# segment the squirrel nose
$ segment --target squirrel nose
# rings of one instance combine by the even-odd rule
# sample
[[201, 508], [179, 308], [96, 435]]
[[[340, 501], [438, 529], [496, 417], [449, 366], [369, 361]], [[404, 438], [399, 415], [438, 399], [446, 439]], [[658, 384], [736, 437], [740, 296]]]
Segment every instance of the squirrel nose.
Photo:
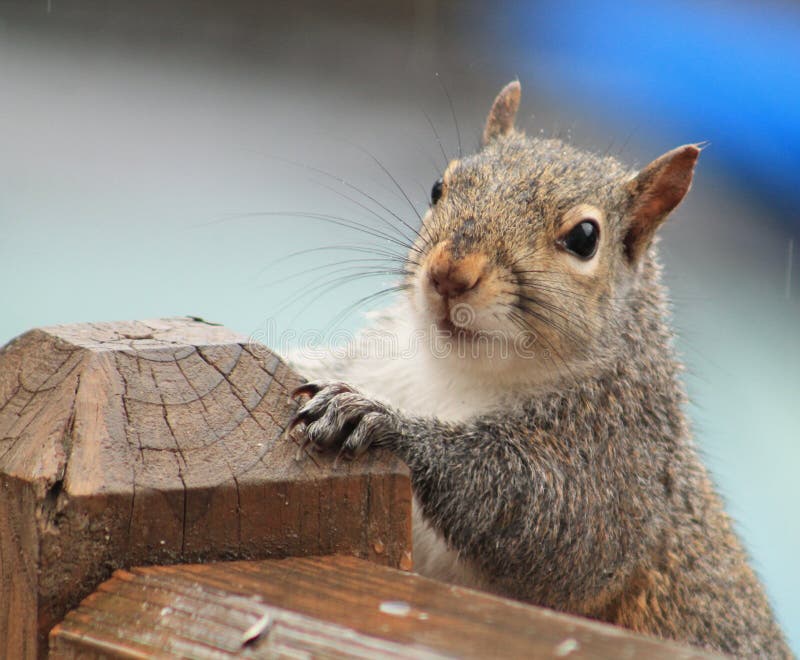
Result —
[[457, 297], [471, 289], [477, 284], [478, 278], [474, 278], [468, 277], [468, 274], [457, 270], [431, 270], [429, 276], [432, 284], [437, 293], [443, 297]]
[[448, 298], [457, 297], [476, 287], [483, 273], [486, 261], [483, 255], [476, 253], [470, 254], [460, 259], [455, 259], [444, 243], [436, 247], [429, 263], [428, 276], [433, 287], [440, 296]]

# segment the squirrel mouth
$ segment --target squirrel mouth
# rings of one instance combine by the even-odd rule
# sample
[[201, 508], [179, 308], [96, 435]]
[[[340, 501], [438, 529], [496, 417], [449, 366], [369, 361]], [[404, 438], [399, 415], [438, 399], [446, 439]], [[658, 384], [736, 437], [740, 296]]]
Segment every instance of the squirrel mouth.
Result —
[[462, 341], [467, 340], [472, 340], [482, 333], [478, 330], [473, 329], [461, 324], [465, 321], [470, 324], [474, 318], [474, 314], [469, 307], [462, 304], [451, 305], [451, 301], [446, 298], [442, 301], [442, 308], [438, 312], [433, 315], [435, 320], [433, 325], [436, 331], [440, 336], [458, 339]]
[[470, 329], [457, 325], [448, 317], [438, 319], [435, 324], [436, 329], [440, 334], [460, 339], [467, 339], [472, 340], [480, 333]]

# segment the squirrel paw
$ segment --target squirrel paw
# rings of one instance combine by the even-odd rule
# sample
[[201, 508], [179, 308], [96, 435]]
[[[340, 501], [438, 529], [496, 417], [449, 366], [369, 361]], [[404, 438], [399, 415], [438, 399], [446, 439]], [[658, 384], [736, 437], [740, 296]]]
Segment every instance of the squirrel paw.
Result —
[[299, 409], [289, 426], [289, 432], [302, 423], [306, 441], [320, 451], [333, 448], [339, 448], [340, 454], [348, 458], [354, 458], [365, 452], [374, 441], [380, 444], [386, 435], [386, 421], [390, 413], [385, 406], [364, 396], [345, 383], [334, 381], [312, 381], [299, 387], [292, 392], [293, 398], [303, 395], [310, 396], [309, 400]]

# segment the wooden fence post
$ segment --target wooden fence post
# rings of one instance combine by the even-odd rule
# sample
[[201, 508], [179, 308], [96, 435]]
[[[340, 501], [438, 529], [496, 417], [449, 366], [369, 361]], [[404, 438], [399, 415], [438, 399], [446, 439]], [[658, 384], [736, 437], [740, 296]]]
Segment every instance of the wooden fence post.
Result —
[[358, 461], [333, 467], [329, 455], [296, 460], [298, 449], [282, 432], [295, 407], [286, 396], [302, 379], [265, 348], [223, 328], [190, 318], [61, 326], [30, 331], [0, 349], [0, 658], [44, 657], [49, 629], [116, 569], [136, 565], [342, 553], [355, 555], [391, 566], [410, 567], [410, 489], [406, 469], [389, 455], [370, 452]]

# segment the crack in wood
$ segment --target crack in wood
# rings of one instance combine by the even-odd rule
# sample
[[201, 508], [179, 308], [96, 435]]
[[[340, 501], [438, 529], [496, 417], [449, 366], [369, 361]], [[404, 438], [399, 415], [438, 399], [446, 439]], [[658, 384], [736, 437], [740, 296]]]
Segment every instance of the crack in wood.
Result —
[[[187, 384], [196, 395], [203, 408], [203, 418], [207, 425], [209, 430], [214, 434], [215, 440], [212, 444], [220, 443], [227, 449], [224, 435], [218, 434], [211, 420], [214, 417], [206, 402], [206, 397], [211, 395], [216, 386], [208, 391], [206, 395], [201, 396], [195, 387], [193, 381], [185, 372], [182, 365], [182, 360], [176, 359], [175, 363]], [[241, 528], [241, 502], [240, 485], [233, 467], [226, 455], [223, 459], [230, 473], [231, 478], [235, 486], [236, 499], [237, 503], [236, 511], [237, 531], [237, 548], [241, 548], [242, 529]], [[233, 419], [236, 424], [233, 430], [237, 429], [241, 426], [242, 420], [236, 420], [228, 413], [229, 419]], [[221, 378], [220, 383], [228, 380]], [[194, 354], [200, 354], [195, 348]], [[203, 446], [209, 448], [209, 443]]]
[[[201, 349], [198, 349], [198, 355], [210, 366], [220, 373], [230, 387], [232, 393], [237, 398], [248, 415], [262, 430], [266, 430], [257, 418], [253, 415], [253, 411], [248, 406], [244, 397], [240, 392], [239, 387], [230, 379], [229, 375], [220, 370], [218, 366], [205, 355]], [[241, 356], [241, 352], [235, 361], [237, 366]], [[261, 399], [256, 407], [263, 401], [266, 395], [262, 395]], [[235, 366], [231, 369], [231, 373], [235, 370]]]
[[76, 405], [81, 383], [81, 375], [79, 371], [76, 377], [76, 381], [70, 404], [70, 408], [61, 440], [62, 448], [64, 455], [64, 461], [58, 472], [57, 481], [63, 481], [72, 452], [73, 436], [75, 427], [76, 415]]
[[[176, 360], [176, 366], [184, 378], [187, 384], [197, 396], [197, 400], [201, 405], [203, 409], [202, 414], [208, 428], [214, 436], [214, 442], [203, 444], [203, 448], [208, 448], [219, 442], [225, 446], [225, 437], [230, 431], [224, 434], [219, 434], [213, 423], [213, 413], [209, 410], [206, 399], [213, 396], [211, 389], [206, 395], [200, 396], [195, 387], [192, 381], [185, 372], [182, 366], [180, 360]], [[228, 420], [234, 421], [235, 425], [231, 430], [236, 430], [241, 424], [241, 420], [234, 418], [227, 409], [225, 411], [228, 416]], [[225, 379], [220, 379], [220, 385]]]
[[[178, 472], [178, 477], [181, 483], [183, 491], [182, 516], [181, 525], [181, 556], [185, 556], [186, 548], [186, 528], [188, 517], [188, 490], [182, 467], [180, 461], [176, 461]], [[174, 430], [170, 422], [166, 406], [163, 405], [163, 391], [159, 389], [159, 393], [162, 398], [162, 409], [164, 421], [174, 442], [180, 458], [183, 462], [184, 466], [188, 465], [182, 449]], [[158, 385], [158, 381], [154, 372], [153, 375], [154, 382]]]

